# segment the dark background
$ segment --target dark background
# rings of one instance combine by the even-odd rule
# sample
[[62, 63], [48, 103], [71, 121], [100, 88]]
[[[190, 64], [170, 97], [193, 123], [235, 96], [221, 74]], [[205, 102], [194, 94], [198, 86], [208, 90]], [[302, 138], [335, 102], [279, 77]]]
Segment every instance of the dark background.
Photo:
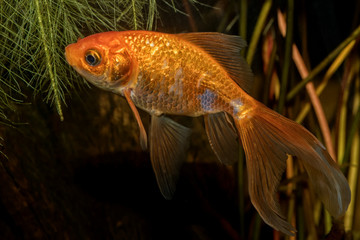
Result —
[[[26, 122], [15, 127], [2, 126], [4, 141], [3, 151], [7, 157], [1, 156], [0, 169], [0, 239], [232, 239], [251, 238], [255, 222], [258, 217], [247, 196], [246, 183], [246, 176], [240, 180], [244, 185], [245, 199], [244, 209], [245, 215], [245, 229], [240, 229], [237, 165], [233, 167], [224, 166], [218, 163], [208, 144], [203, 126], [202, 118], [194, 119], [181, 119], [194, 128], [187, 161], [182, 170], [176, 193], [173, 200], [165, 200], [160, 193], [150, 164], [149, 153], [141, 151], [138, 139], [138, 127], [125, 99], [92, 87], [72, 95], [64, 112], [64, 122], [60, 121], [56, 112], [39, 98], [29, 98], [29, 104], [17, 105], [13, 118], [19, 122]], [[295, 7], [294, 42], [300, 42], [300, 34], [304, 27], [297, 20], [305, 15], [307, 23], [306, 30], [308, 42], [309, 64], [314, 67], [332, 50], [350, 34], [354, 27], [354, 13], [359, 12], [357, 1], [317, 0], [307, 1], [296, 1]], [[231, 1], [220, 0], [207, 2], [212, 6], [216, 5], [220, 7], [217, 11], [200, 4], [190, 8], [198, 31], [215, 31], [225, 12], [234, 5]], [[168, 32], [182, 32], [191, 30], [188, 18], [183, 15], [163, 11], [156, 30]], [[250, 0], [248, 4], [248, 42], [263, 2], [259, 0]], [[268, 239], [274, 232], [263, 222], [259, 239]], [[260, 53], [256, 54], [252, 67], [256, 74], [262, 70]], [[274, 1], [270, 16], [275, 18], [277, 6], [284, 10], [286, 1]], [[261, 99], [261, 90], [254, 89], [255, 97]], [[140, 112], [146, 125], [149, 119], [146, 113]], [[228, 33], [237, 34], [237, 23]], [[359, 220], [355, 225], [355, 229], [360, 230]]]

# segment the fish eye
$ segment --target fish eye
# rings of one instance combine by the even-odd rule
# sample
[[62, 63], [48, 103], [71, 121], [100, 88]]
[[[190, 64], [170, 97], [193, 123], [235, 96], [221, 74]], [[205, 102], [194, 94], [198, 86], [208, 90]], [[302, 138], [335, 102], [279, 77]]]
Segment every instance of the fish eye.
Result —
[[100, 64], [101, 60], [101, 55], [97, 52], [99, 51], [94, 50], [90, 49], [92, 50], [88, 50], [85, 54], [85, 61], [86, 61], [88, 65], [93, 66], [98, 66], [96, 65]]

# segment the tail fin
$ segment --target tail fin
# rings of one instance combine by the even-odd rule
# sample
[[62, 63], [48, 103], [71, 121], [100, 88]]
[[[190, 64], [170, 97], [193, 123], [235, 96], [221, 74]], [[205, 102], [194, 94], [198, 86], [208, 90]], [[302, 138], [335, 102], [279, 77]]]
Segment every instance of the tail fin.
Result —
[[280, 210], [275, 197], [275, 193], [286, 166], [287, 154], [296, 156], [298, 160], [302, 162], [309, 177], [310, 181], [315, 191], [324, 204], [326, 209], [335, 217], [339, 217], [343, 215], [347, 209], [350, 199], [350, 190], [346, 179], [337, 165], [330, 156], [323, 145], [307, 130], [300, 125], [284, 117], [261, 104], [242, 116], [234, 120], [239, 133], [245, 151], [246, 157], [249, 180], [249, 192], [251, 200], [253, 204], [265, 222], [274, 228], [286, 234], [293, 235], [295, 230], [285, 219]]

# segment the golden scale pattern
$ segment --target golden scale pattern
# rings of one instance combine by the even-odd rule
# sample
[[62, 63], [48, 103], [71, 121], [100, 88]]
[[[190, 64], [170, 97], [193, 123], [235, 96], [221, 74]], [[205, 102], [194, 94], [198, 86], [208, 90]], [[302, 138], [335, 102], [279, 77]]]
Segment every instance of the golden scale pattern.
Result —
[[222, 111], [233, 112], [233, 107], [229, 104], [232, 99], [238, 99], [242, 94], [235, 82], [229, 78], [221, 66], [212, 59], [201, 49], [185, 41], [180, 41], [177, 37], [159, 33], [150, 35], [137, 33], [135, 34], [130, 33], [124, 36], [125, 41], [131, 51], [130, 55], [135, 56], [139, 66], [139, 74], [136, 83], [132, 86], [133, 90], [132, 99], [137, 106], [152, 113], [157, 114], [166, 113], [180, 115], [197, 116], [207, 113], [212, 113]]

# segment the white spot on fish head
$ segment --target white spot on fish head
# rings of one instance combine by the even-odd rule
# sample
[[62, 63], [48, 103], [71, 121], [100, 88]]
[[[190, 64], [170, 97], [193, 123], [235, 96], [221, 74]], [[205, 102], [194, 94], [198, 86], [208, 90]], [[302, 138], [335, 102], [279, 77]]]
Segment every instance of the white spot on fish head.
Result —
[[150, 44], [150, 47], [154, 47], [154, 43], [152, 41]]
[[204, 111], [207, 112], [211, 112], [215, 109], [213, 109], [213, 105], [215, 101], [216, 97], [217, 99], [217, 94], [212, 91], [208, 89], [206, 89], [203, 94], [199, 95], [198, 98], [200, 101], [201, 106]]
[[168, 40], [166, 43], [167, 48], [169, 45], [170, 47], [170, 42]]
[[147, 39], [145, 43], [147, 44], [145, 45], [149, 45], [149, 40]]

